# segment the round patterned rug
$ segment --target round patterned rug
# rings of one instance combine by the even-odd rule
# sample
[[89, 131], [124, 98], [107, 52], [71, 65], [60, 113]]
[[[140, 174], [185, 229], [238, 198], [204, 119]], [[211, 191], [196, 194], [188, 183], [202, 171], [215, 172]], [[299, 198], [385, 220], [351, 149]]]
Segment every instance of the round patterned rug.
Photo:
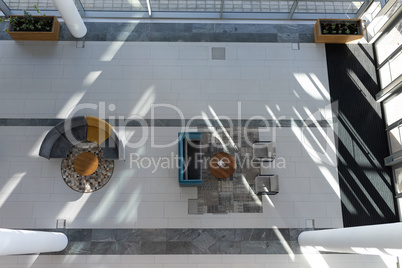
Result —
[[[61, 175], [66, 184], [72, 189], [81, 193], [89, 193], [94, 192], [100, 189], [109, 182], [114, 170], [114, 161], [104, 159], [103, 150], [96, 143], [90, 142], [82, 142], [84, 143], [79, 143], [71, 148], [66, 158], [62, 160], [61, 167]], [[86, 174], [89, 169], [91, 174], [86, 176], [80, 174]], [[85, 170], [85, 165], [93, 166]], [[79, 161], [79, 163], [76, 162], [76, 168], [74, 165], [75, 160]], [[82, 162], [83, 161], [88, 161], [88, 163]], [[84, 157], [86, 156], [92, 156], [90, 157]]]

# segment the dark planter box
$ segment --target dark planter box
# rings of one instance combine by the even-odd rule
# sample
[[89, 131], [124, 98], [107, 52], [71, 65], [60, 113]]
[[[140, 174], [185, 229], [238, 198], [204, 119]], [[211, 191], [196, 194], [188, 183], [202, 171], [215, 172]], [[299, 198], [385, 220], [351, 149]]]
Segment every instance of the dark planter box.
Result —
[[[15, 40], [36, 41], [58, 41], [59, 37], [60, 28], [60, 24], [56, 17], [54, 16], [46, 16], [46, 18], [53, 18], [53, 23], [51, 31], [47, 32], [19, 31], [12, 31], [11, 29], [11, 25], [9, 22], [8, 32], [11, 37]], [[35, 18], [43, 18], [43, 16], [32, 16]], [[22, 16], [10, 16], [13, 17], [24, 17]]]
[[[358, 19], [318, 19], [315, 24], [314, 27], [315, 43], [342, 43], [342, 44], [361, 39], [363, 36], [362, 20]], [[358, 33], [356, 34], [324, 34], [322, 33], [321, 24], [323, 23], [348, 23], [352, 24], [353, 23], [358, 25]]]

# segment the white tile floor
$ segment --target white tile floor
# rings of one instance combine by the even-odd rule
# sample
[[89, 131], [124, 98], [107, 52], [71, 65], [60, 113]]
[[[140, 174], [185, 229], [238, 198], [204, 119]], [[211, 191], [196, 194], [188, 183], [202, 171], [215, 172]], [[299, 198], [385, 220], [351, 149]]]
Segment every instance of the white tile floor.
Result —
[[88, 255], [47, 256], [41, 255], [11, 256], [0, 258], [0, 268], [66, 268], [70, 267], [79, 268], [92, 268], [99, 267], [106, 268], [110, 267], [117, 268], [174, 268], [178, 267], [189, 268], [268, 268], [272, 267], [279, 268], [302, 268], [306, 267], [323, 268], [372, 268], [395, 267], [396, 258], [392, 257], [364, 256], [365, 255], [345, 254], [341, 255], [337, 254], [326, 255], [310, 254], [302, 255], [197, 255], [141, 255], [137, 256], [101, 255]]
[[[96, 104], [101, 109], [104, 101], [104, 111], [87, 108], [79, 110], [76, 115], [94, 115], [99, 117], [139, 115], [151, 119], [152, 104], [167, 104], [176, 106], [180, 112], [171, 108], [154, 108], [155, 118], [190, 118], [194, 116], [209, 118], [220, 116], [247, 119], [256, 115], [271, 119], [304, 119], [319, 110], [330, 116], [328, 85], [324, 45], [300, 44], [301, 50], [293, 50], [291, 44], [177, 43], [86, 42], [85, 48], [76, 48], [75, 42], [46, 43], [0, 41], [0, 118], [66, 118], [77, 105]], [[38, 156], [40, 144], [50, 127], [0, 127], [0, 226], [8, 228], [55, 228], [56, 219], [67, 219], [67, 228], [197, 228], [305, 227], [305, 219], [314, 219], [317, 228], [342, 227], [342, 220], [333, 133], [331, 128], [290, 128], [260, 129], [262, 137], [277, 140], [277, 157], [282, 157], [286, 167], [272, 169], [280, 178], [280, 194], [263, 199], [264, 213], [213, 215], [187, 215], [187, 199], [197, 197], [196, 188], [179, 188], [177, 181], [177, 168], [155, 169], [154, 164], [147, 168], [130, 167], [130, 154], [139, 154], [142, 158], [149, 157], [155, 160], [177, 154], [177, 144], [163, 149], [152, 147], [150, 139], [140, 148], [127, 148], [125, 161], [117, 161], [113, 178], [101, 191], [84, 195], [74, 192], [62, 181], [60, 173], [60, 160], [46, 160]], [[216, 262], [203, 265], [198, 256], [185, 256], [174, 259], [173, 266], [194, 267], [241, 267], [243, 261], [252, 257], [256, 267], [264, 267], [269, 261], [262, 259], [276, 256], [238, 256], [239, 261], [216, 255]], [[181, 128], [173, 127], [159, 127], [154, 129], [155, 144], [173, 142]], [[275, 267], [314, 267], [304, 258], [293, 260], [286, 259]], [[143, 135], [139, 128], [118, 128], [132, 144]], [[138, 259], [151, 258], [150, 267], [169, 267], [163, 256], [142, 256]], [[211, 47], [226, 47], [226, 60], [211, 60]], [[62, 261], [71, 257], [49, 257], [54, 264], [34, 264], [38, 267], [68, 267]], [[14, 267], [26, 267], [21, 257], [0, 258], [0, 268], [9, 260]], [[91, 262], [94, 256], [76, 256], [83, 261], [82, 267], [95, 267]], [[349, 262], [368, 267], [360, 257], [353, 257]], [[385, 267], [383, 262], [377, 259], [373, 267]], [[121, 256], [113, 256], [121, 261], [121, 267], [128, 267]], [[333, 267], [340, 267], [336, 259]], [[138, 263], [131, 267], [145, 267]], [[343, 262], [344, 255], [338, 261]]]

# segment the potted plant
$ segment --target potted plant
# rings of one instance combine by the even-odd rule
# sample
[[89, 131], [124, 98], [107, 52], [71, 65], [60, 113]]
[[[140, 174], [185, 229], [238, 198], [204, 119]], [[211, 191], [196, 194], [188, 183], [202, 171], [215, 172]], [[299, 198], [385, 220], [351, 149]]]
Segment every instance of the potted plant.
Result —
[[55, 16], [46, 16], [45, 14], [41, 14], [39, 10], [36, 5], [34, 7], [39, 15], [34, 16], [30, 13], [24, 10], [24, 15], [10, 16], [8, 29], [5, 31], [15, 40], [27, 40], [50, 41], [57, 41], [59, 38], [60, 26], [59, 22]]
[[314, 25], [315, 43], [346, 43], [357, 40], [361, 39], [363, 36], [362, 21], [359, 19], [318, 19]]

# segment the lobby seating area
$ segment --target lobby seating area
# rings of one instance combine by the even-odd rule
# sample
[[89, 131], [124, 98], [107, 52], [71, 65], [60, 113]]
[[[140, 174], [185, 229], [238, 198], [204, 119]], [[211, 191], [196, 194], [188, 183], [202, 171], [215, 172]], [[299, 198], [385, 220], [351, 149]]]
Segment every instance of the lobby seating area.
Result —
[[[125, 268], [136, 267], [166, 268], [171, 267], [271, 267], [273, 263], [285, 268], [304, 267], [388, 267], [395, 260], [376, 257], [361, 258], [356, 255], [304, 253], [296, 241], [301, 231], [313, 228], [342, 228], [343, 224], [341, 190], [339, 186], [335, 115], [331, 102], [325, 45], [309, 43], [292, 43], [293, 35], [286, 43], [215, 42], [158, 42], [86, 41], [84, 47], [75, 41], [47, 43], [0, 41], [0, 83], [5, 86], [0, 88], [0, 169], [0, 228], [49, 229], [65, 232], [72, 243], [59, 255], [44, 255], [0, 257], [0, 268], [4, 268], [11, 264], [17, 268], [55, 266], [94, 267], [101, 264]], [[74, 160], [84, 152], [91, 152], [99, 162], [95, 171], [87, 176], [86, 170], [74, 169]], [[221, 153], [233, 157], [219, 158], [218, 167], [229, 169], [224, 178], [219, 178], [212, 173], [208, 160]], [[224, 49], [225, 59], [212, 58], [212, 48]], [[77, 172], [83, 172], [86, 182], [81, 184], [74, 180]], [[196, 164], [198, 152], [202, 155], [200, 169]], [[76, 144], [65, 138], [71, 134], [76, 140]], [[23, 78], [16, 76], [17, 71], [25, 73]], [[58, 126], [53, 119], [63, 120]], [[73, 147], [83, 142], [85, 147]]]
[[119, 150], [125, 151], [120, 141], [116, 132], [111, 125], [105, 121], [95, 117], [89, 116], [86, 117], [82, 116], [81, 116], [68, 119], [61, 122], [51, 129], [44, 139], [39, 150], [39, 155], [47, 159], [54, 158], [66, 158], [69, 151], [72, 147], [79, 143], [86, 142], [93, 142], [97, 144], [102, 148], [106, 159], [119, 159], [120, 155]]

